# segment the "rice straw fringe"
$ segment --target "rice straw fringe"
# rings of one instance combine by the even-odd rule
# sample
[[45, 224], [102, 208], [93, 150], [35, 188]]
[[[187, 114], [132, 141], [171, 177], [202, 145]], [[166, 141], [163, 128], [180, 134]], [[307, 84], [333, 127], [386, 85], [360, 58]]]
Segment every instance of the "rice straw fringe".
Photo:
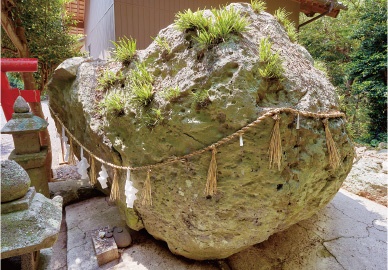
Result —
[[328, 125], [328, 120], [327, 118], [323, 120], [323, 121], [325, 129], [326, 138], [329, 156], [330, 164], [333, 169], [340, 166], [340, 155], [334, 141]]
[[273, 117], [275, 121], [272, 133], [269, 149], [269, 168], [271, 169], [273, 168], [275, 163], [277, 163], [278, 170], [280, 171], [282, 154], [282, 150], [280, 134], [280, 126], [279, 121], [280, 123], [280, 118], [278, 114]]
[[217, 164], [216, 159], [217, 149], [214, 147], [212, 150], [212, 157], [208, 171], [206, 186], [206, 191], [205, 189], [206, 196], [212, 196], [216, 193], [217, 189]]
[[70, 144], [69, 151], [68, 164], [71, 165], [75, 165], [76, 163], [74, 152], [74, 148], [73, 141], [70, 137]]
[[114, 176], [111, 191], [110, 195], [110, 199], [111, 201], [115, 201], [115, 200], [119, 199], [119, 193], [118, 176], [118, 172], [116, 168], [114, 170]]
[[90, 182], [93, 187], [96, 183], [97, 185], [97, 180], [96, 171], [95, 162], [94, 158], [90, 156], [90, 173], [89, 178], [90, 176]]
[[152, 205], [151, 189], [150, 174], [150, 170], [147, 171], [147, 176], [143, 187], [142, 194], [142, 205]]

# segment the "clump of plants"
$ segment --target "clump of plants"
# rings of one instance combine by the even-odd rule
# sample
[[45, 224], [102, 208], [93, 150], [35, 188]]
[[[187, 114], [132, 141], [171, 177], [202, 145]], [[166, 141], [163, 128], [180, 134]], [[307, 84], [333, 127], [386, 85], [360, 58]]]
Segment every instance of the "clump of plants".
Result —
[[264, 78], [269, 80], [274, 79], [281, 79], [281, 77], [284, 71], [284, 69], [282, 65], [283, 59], [280, 57], [279, 52], [273, 53], [271, 50], [272, 44], [273, 43], [269, 41], [269, 37], [265, 38], [260, 39], [260, 45], [258, 49], [259, 53], [259, 57], [261, 62], [264, 66], [259, 68], [259, 74]]
[[122, 72], [120, 71], [116, 73], [107, 69], [97, 80], [98, 80], [99, 89], [106, 90], [110, 88], [110, 87], [120, 83], [123, 84], [125, 80], [125, 78]]
[[119, 38], [118, 42], [111, 41], [114, 45], [115, 48], [112, 52], [111, 58], [115, 60], [116, 61], [121, 62], [125, 66], [129, 66], [129, 65], [133, 59], [136, 53], [136, 40], [133, 40], [132, 37], [129, 39], [125, 36], [123, 38]]
[[260, 13], [266, 10], [267, 9], [266, 2], [259, 0], [251, 0], [251, 4], [254, 11], [259, 14]]
[[176, 102], [178, 99], [180, 95], [180, 89], [178, 84], [175, 88], [171, 87], [167, 88], [164, 93], [163, 93], [166, 98], [172, 102]]
[[208, 30], [209, 26], [209, 20], [203, 16], [204, 10], [199, 10], [199, 9], [195, 12], [194, 13], [189, 9], [183, 12], [179, 12], [175, 15], [176, 19], [174, 22], [175, 24], [175, 28], [181, 31], [187, 32], [192, 31], [194, 31], [202, 29]]
[[155, 38], [150, 37], [155, 41], [156, 41], [161, 48], [163, 48], [170, 54], [172, 51], [167, 42], [165, 36], [162, 40], [162, 38], [158, 36]]
[[162, 123], [164, 119], [160, 109], [152, 109], [149, 113], [144, 116], [143, 119], [145, 123], [146, 126], [152, 129], [153, 128], [157, 125]]
[[210, 98], [209, 97], [208, 90], [204, 89], [196, 89], [196, 90], [191, 92], [191, 94], [193, 101], [192, 105], [193, 104], [196, 110], [199, 110], [208, 106], [211, 102]]
[[298, 38], [298, 33], [294, 23], [289, 20], [289, 15], [292, 13], [286, 11], [284, 8], [279, 8], [279, 9], [275, 11], [274, 16], [280, 24], [282, 24], [289, 36], [291, 41], [294, 42], [296, 42]]
[[197, 41], [201, 49], [210, 49], [218, 44], [225, 42], [247, 31], [249, 24], [248, 20], [244, 17], [241, 17], [240, 12], [233, 9], [233, 6], [228, 9], [224, 8], [218, 9], [211, 9], [214, 16], [213, 20], [212, 18], [205, 19], [203, 16], [203, 11], [197, 11], [196, 13], [192, 13], [190, 9], [182, 13], [178, 13], [175, 22], [177, 29], [187, 32], [193, 31], [193, 39]]
[[124, 108], [127, 101], [127, 98], [123, 91], [115, 90], [114, 90], [110, 92], [100, 101], [99, 106], [101, 115], [102, 114], [112, 114], [115, 116], [120, 116], [125, 114]]
[[130, 76], [130, 87], [134, 96], [133, 100], [144, 106], [146, 106], [150, 104], [153, 98], [154, 94], [153, 83], [153, 79], [150, 73], [146, 70], [145, 63], [135, 62], [135, 68], [132, 72]]

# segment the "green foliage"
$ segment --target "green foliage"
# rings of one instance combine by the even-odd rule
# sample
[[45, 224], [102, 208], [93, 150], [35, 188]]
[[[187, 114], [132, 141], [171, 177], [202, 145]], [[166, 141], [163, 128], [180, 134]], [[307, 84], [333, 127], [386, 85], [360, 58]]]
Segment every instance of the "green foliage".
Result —
[[251, 4], [254, 11], [259, 14], [260, 13], [266, 10], [267, 9], [266, 2], [259, 0], [251, 0]]
[[157, 36], [156, 38], [152, 38], [151, 36], [151, 38], [157, 42], [160, 47], [165, 49], [169, 54], [171, 53], [171, 49], [168, 44], [165, 37], [162, 39], [161, 37]]
[[16, 73], [17, 74], [12, 73], [8, 72], [7, 74], [6, 72], [7, 78], [12, 89], [13, 88], [19, 88], [17, 89], [22, 90], [24, 89], [24, 85], [22, 81], [20, 79], [18, 75], [20, 74]]
[[[336, 87], [340, 102], [340, 109], [346, 113], [349, 132], [357, 142], [369, 143], [375, 139], [383, 141], [383, 136], [386, 132], [386, 109], [387, 105], [386, 88], [386, 37], [387, 33], [386, 18], [386, 0], [375, 0], [355, 1], [345, 0], [344, 4], [348, 6], [348, 11], [341, 11], [336, 19], [325, 16], [301, 28], [299, 41], [306, 47], [314, 59], [324, 62], [327, 68], [329, 79]], [[303, 16], [301, 23], [311, 18]]]
[[103, 90], [107, 90], [108, 89], [112, 86], [118, 83], [124, 83], [125, 79], [123, 74], [122, 71], [119, 71], [116, 75], [114, 72], [107, 69], [97, 80], [98, 80], [99, 88]]
[[259, 51], [259, 57], [261, 62], [263, 63], [264, 67], [260, 67], [258, 71], [261, 76], [266, 79], [280, 79], [284, 71], [284, 69], [282, 65], [283, 59], [279, 56], [279, 52], [273, 53], [271, 50], [272, 44], [273, 43], [269, 42], [269, 37], [265, 38], [260, 39], [260, 45], [258, 49]]
[[292, 42], [296, 42], [298, 38], [298, 32], [295, 26], [295, 23], [291, 22], [288, 17], [292, 13], [286, 12], [287, 11], [283, 8], [280, 8], [275, 11], [274, 16], [277, 20], [279, 23], [283, 25], [290, 38], [290, 39]]
[[[6, 8], [3, 4], [6, 2], [9, 8], [4, 19], [8, 17], [18, 26], [18, 33], [24, 33], [27, 43], [26, 47], [29, 53], [29, 58], [38, 58], [38, 72], [34, 72], [34, 77], [37, 88], [43, 91], [50, 78], [51, 74], [58, 65], [66, 59], [81, 55], [79, 51], [80, 44], [77, 40], [82, 36], [69, 34], [70, 26], [75, 22], [70, 15], [65, 9], [64, 3], [69, 1], [59, 0], [46, 1], [38, 0], [22, 0], [22, 1], [2, 1], [2, 8]], [[2, 57], [9, 57], [13, 58], [21, 56], [16, 51], [16, 47], [14, 46], [3, 27], [2, 28], [1, 42], [2, 44]]]
[[325, 62], [319, 60], [315, 60], [314, 63], [314, 67], [319, 70], [323, 72], [326, 75], [324, 76], [328, 76], [328, 71], [327, 66]]
[[120, 91], [115, 90], [110, 92], [99, 102], [100, 113], [105, 114], [112, 114], [115, 116], [119, 116], [124, 115], [125, 111], [124, 110], [127, 99], [124, 93]]
[[197, 110], [204, 108], [211, 102], [209, 98], [208, 90], [204, 89], [198, 89], [200, 90], [192, 91], [191, 94], [193, 100], [193, 104]]
[[133, 100], [137, 101], [141, 105], [145, 106], [149, 105], [152, 100], [154, 95], [154, 91], [152, 83], [153, 83], [153, 79], [150, 73], [146, 70], [145, 63], [135, 62], [135, 68], [132, 72], [130, 76], [131, 81], [130, 86], [131, 90], [134, 95]]
[[153, 128], [157, 125], [163, 122], [164, 118], [160, 110], [161, 109], [152, 109], [149, 113], [145, 115], [143, 119], [145, 123], [149, 128]]
[[248, 30], [249, 23], [245, 17], [240, 17], [240, 11], [236, 11], [231, 7], [228, 9], [224, 8], [218, 9], [212, 9], [212, 12], [215, 17], [215, 21], [211, 29], [216, 40], [216, 43], [224, 42], [232, 38], [232, 35], [238, 35]]
[[365, 97], [367, 100], [368, 115], [370, 119], [370, 124], [368, 129], [374, 140], [381, 134], [386, 134], [387, 130], [387, 44], [386, 40], [387, 36], [387, 0], [376, 0], [374, 1], [365, 1], [364, 12], [360, 15], [359, 24], [355, 27], [351, 38], [361, 42], [359, 47], [350, 55], [351, 60], [347, 66], [347, 68], [350, 79], [354, 79], [353, 89], [355, 94]]
[[125, 35], [123, 38], [119, 38], [118, 42], [110, 41], [113, 43], [115, 47], [112, 53], [112, 57], [115, 61], [122, 62], [124, 66], [128, 66], [131, 62], [136, 53], [136, 40], [133, 40], [131, 36], [129, 40]]
[[204, 17], [203, 14], [204, 11], [199, 9], [194, 13], [189, 9], [183, 12], [179, 12], [175, 15], [175, 19], [176, 18], [174, 22], [177, 30], [188, 32], [189, 31], [194, 31], [204, 29], [204, 30], [208, 30], [209, 26], [209, 20]]
[[176, 87], [177, 88], [170, 87], [164, 92], [164, 96], [169, 100], [171, 101], [175, 101], [179, 98], [180, 94], [180, 89], [178, 84]]
[[216, 45], [225, 42], [242, 33], [247, 31], [249, 24], [248, 20], [244, 17], [240, 17], [240, 12], [235, 10], [232, 8], [211, 9], [214, 16], [214, 19], [205, 19], [203, 16], [203, 11], [198, 10], [194, 15], [189, 9], [184, 13], [177, 13], [175, 24], [177, 25], [177, 29], [185, 31], [194, 31], [193, 39], [196, 40], [201, 48], [211, 48]]

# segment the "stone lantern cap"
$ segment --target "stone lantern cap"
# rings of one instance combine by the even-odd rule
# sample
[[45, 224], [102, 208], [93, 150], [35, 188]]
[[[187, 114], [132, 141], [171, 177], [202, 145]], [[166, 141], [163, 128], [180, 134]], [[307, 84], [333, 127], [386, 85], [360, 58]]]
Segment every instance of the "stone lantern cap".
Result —
[[43, 131], [49, 125], [46, 121], [39, 117], [33, 115], [30, 111], [30, 109], [27, 103], [23, 97], [19, 96], [16, 100], [13, 107], [14, 112], [10, 121], [8, 121], [1, 131], [1, 134], [18, 134], [36, 132]]

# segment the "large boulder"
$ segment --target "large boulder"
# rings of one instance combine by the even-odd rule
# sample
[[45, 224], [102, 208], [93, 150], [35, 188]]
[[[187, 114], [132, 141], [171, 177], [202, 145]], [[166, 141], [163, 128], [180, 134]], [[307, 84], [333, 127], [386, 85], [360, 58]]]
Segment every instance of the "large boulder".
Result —
[[[99, 60], [85, 59], [79, 65], [74, 79], [57, 76], [49, 84], [50, 106], [63, 122], [80, 141], [97, 156], [118, 165], [136, 167], [159, 163], [174, 157], [180, 157], [210, 145], [242, 128], [271, 108], [286, 107], [313, 112], [332, 112], [339, 109], [334, 88], [322, 72], [314, 68], [312, 58], [304, 48], [290, 40], [284, 28], [268, 13], [255, 13], [249, 4], [231, 4], [236, 9], [250, 21], [250, 29], [241, 36], [220, 44], [209, 50], [201, 50], [188, 38], [189, 34], [176, 30], [173, 24], [160, 31], [159, 36], [166, 39], [172, 51], [169, 55], [154, 41], [146, 50], [137, 51], [137, 60], [144, 63], [154, 79], [153, 87], [156, 91], [152, 102], [144, 108], [132, 102], [126, 102], [125, 109], [117, 114], [100, 114], [98, 103], [107, 93], [98, 88], [97, 79], [104, 68], [123, 72], [128, 82], [111, 87], [108, 91], [120, 91], [130, 96], [131, 91], [128, 87], [129, 74], [134, 67], [134, 62], [128, 68]], [[142, 204], [140, 196], [148, 169], [132, 171], [131, 176], [134, 187], [139, 190], [133, 209], [126, 208], [124, 191], [126, 172], [119, 169], [120, 198], [117, 202], [128, 225], [133, 229], [138, 230], [144, 227], [151, 235], [166, 242], [172, 252], [193, 259], [209, 259], [224, 258], [247, 247], [266, 240], [269, 236], [313, 215], [323, 207], [334, 197], [351, 168], [353, 159], [353, 146], [346, 132], [343, 118], [329, 119], [329, 127], [341, 158], [339, 167], [333, 169], [330, 165], [324, 126], [322, 119], [300, 116], [300, 129], [296, 130], [296, 115], [289, 113], [280, 113], [280, 133], [283, 152], [280, 169], [269, 169], [268, 152], [274, 121], [270, 116], [243, 135], [243, 147], [236, 138], [217, 148], [217, 194], [207, 198], [204, 193], [211, 154], [210, 150], [185, 160], [153, 168], [151, 172], [152, 206]], [[284, 59], [282, 80], [272, 84], [260, 76], [258, 69], [263, 66], [256, 51], [261, 39], [268, 36], [273, 43], [272, 49]], [[173, 101], [166, 100], [166, 89], [178, 85], [180, 89], [179, 98]], [[195, 103], [196, 92], [208, 91], [209, 99], [202, 107]], [[164, 119], [152, 127], [146, 124], [154, 111], [159, 110]], [[60, 69], [66, 69], [66, 61], [74, 71], [74, 61], [67, 59]], [[109, 168], [110, 182], [113, 177], [113, 169]], [[211, 16], [211, 12], [205, 12], [205, 16]]]

